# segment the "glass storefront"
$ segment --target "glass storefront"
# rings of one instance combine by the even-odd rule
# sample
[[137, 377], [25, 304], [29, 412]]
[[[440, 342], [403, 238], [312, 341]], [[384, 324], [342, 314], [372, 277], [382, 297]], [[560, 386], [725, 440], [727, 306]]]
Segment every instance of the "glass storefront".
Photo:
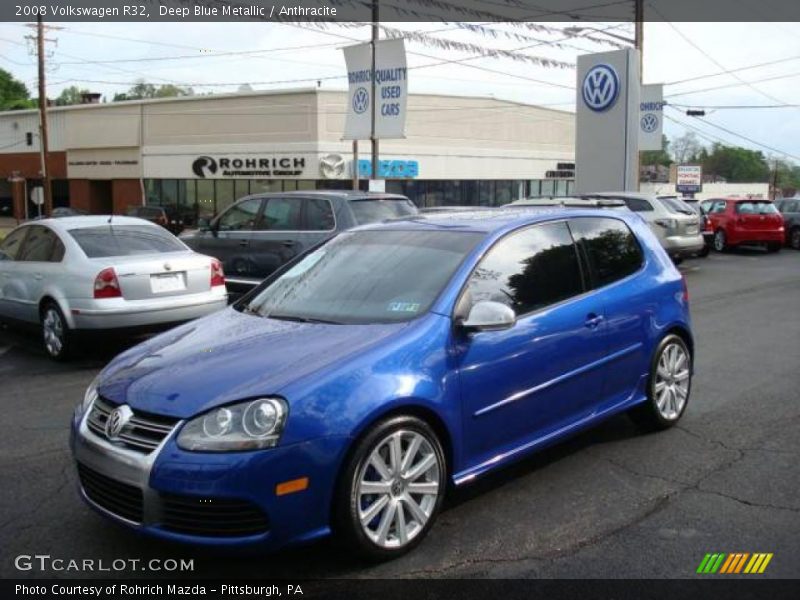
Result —
[[[351, 180], [290, 180], [238, 179], [234, 180], [208, 179], [144, 179], [147, 204], [173, 208], [179, 211], [188, 227], [194, 226], [199, 218], [210, 218], [219, 213], [239, 199], [249, 194], [300, 190], [351, 189]], [[420, 207], [445, 206], [499, 206], [527, 196], [550, 195], [566, 195], [572, 192], [575, 183], [571, 180], [386, 180], [386, 192], [405, 195]], [[361, 189], [366, 190], [368, 185], [366, 180], [361, 180]]]

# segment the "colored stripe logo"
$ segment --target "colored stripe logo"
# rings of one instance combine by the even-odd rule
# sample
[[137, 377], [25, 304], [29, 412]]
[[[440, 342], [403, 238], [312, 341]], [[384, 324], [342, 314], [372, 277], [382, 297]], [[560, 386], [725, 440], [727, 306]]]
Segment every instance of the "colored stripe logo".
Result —
[[773, 556], [773, 553], [707, 553], [702, 560], [695, 573], [702, 574], [762, 574], [766, 569]]

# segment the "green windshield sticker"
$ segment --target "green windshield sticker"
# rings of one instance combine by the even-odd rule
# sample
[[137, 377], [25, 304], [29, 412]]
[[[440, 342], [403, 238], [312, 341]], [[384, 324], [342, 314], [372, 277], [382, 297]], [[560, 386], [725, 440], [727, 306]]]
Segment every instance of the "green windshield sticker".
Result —
[[388, 306], [388, 311], [393, 312], [397, 312], [414, 313], [418, 312], [420, 307], [420, 303], [414, 302], [391, 302]]

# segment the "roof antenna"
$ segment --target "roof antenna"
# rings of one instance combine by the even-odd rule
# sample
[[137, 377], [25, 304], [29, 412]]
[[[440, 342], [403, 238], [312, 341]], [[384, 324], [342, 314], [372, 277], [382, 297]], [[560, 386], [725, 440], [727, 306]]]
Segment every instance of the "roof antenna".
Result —
[[114, 216], [112, 212], [109, 216], [107, 223], [110, 225], [112, 224], [113, 215]]

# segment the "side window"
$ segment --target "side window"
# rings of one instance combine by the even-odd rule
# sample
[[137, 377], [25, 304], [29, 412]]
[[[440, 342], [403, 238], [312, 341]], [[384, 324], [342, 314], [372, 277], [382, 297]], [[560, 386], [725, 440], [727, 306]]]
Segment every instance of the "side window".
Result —
[[24, 239], [30, 227], [24, 227], [11, 232], [0, 245], [0, 260], [15, 260]]
[[49, 262], [53, 251], [54, 244], [57, 238], [54, 232], [47, 228], [42, 226], [32, 226], [19, 255], [17, 260], [31, 262]]
[[300, 214], [300, 210], [302, 203], [300, 199], [294, 198], [270, 198], [266, 200], [266, 206], [262, 215], [255, 228], [257, 231], [296, 231], [301, 229]]
[[319, 198], [312, 198], [304, 200], [306, 214], [305, 215], [305, 225], [304, 229], [314, 231], [329, 231], [335, 229], [335, 221], [330, 200]]
[[636, 238], [624, 222], [609, 218], [577, 218], [570, 221], [570, 227], [577, 242], [583, 249], [593, 272], [593, 279], [595, 287], [606, 285], [623, 278], [637, 271], [643, 265], [643, 253]]
[[711, 206], [710, 213], [716, 214], [725, 212], [726, 206], [726, 202], [723, 200], [717, 201]]
[[54, 243], [52, 252], [50, 258], [50, 262], [60, 262], [63, 260], [65, 252], [65, 247], [62, 241], [56, 235], [54, 238]]
[[579, 294], [584, 292], [577, 252], [566, 223], [560, 222], [535, 226], [509, 235], [497, 243], [481, 261], [472, 274], [467, 285], [470, 306], [479, 301], [490, 300], [504, 303], [512, 308], [519, 316]]
[[646, 200], [639, 198], [626, 198], [624, 199], [628, 207], [631, 211], [638, 212], [651, 212], [654, 210], [652, 205]]
[[220, 231], [233, 231], [252, 230], [256, 222], [261, 205], [262, 200], [258, 198], [254, 198], [239, 203], [233, 206], [222, 215], [218, 222], [218, 227]]

